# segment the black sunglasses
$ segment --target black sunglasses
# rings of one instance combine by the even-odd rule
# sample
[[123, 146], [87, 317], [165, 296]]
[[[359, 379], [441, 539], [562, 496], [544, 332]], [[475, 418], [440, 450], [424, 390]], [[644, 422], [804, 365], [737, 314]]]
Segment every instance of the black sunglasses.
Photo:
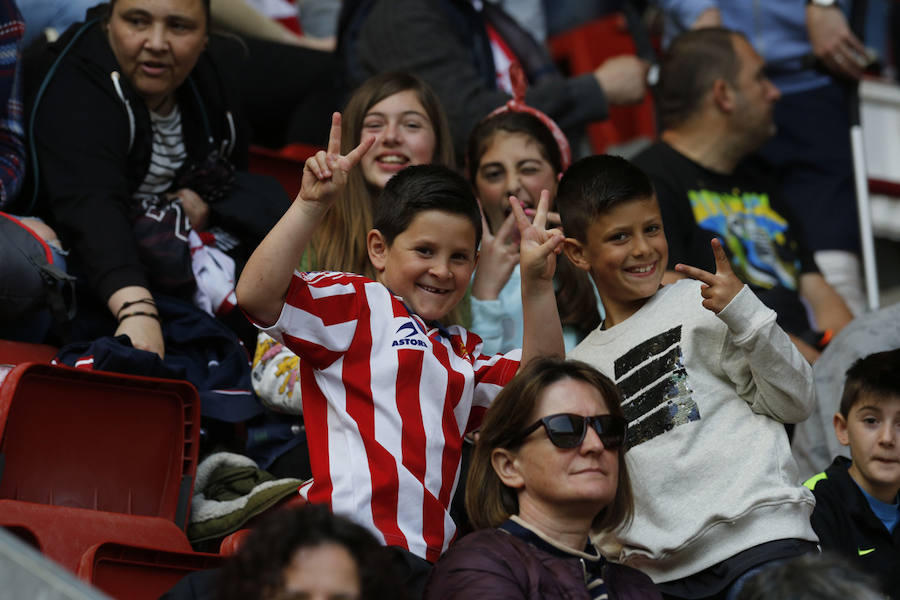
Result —
[[592, 426], [606, 449], [612, 450], [617, 449], [625, 443], [627, 423], [623, 417], [608, 414], [591, 416], [585, 416], [567, 413], [547, 415], [530, 426], [517, 438], [522, 440], [540, 427], [544, 427], [551, 443], [560, 448], [567, 449], [578, 447], [583, 441], [586, 435], [588, 422]]

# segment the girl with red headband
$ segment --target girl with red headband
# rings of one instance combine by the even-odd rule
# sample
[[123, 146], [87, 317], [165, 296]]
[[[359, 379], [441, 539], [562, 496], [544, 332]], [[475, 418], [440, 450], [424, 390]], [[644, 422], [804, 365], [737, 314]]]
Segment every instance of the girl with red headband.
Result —
[[[523, 330], [518, 261], [518, 245], [516, 226], [508, 198], [513, 195], [526, 207], [526, 214], [535, 209], [542, 189], [550, 190], [551, 202], [555, 199], [557, 182], [571, 162], [571, 153], [567, 139], [556, 123], [545, 114], [524, 104], [525, 81], [520, 68], [515, 63], [510, 70], [516, 97], [483, 119], [471, 133], [466, 153], [467, 171], [481, 206], [485, 224], [478, 265], [471, 287], [472, 329], [483, 338], [485, 352], [500, 352], [521, 346]], [[590, 279], [563, 258], [559, 256], [556, 275], [557, 299], [567, 350], [573, 347], [600, 323], [602, 310]], [[550, 212], [550, 223], [559, 227], [559, 216]]]

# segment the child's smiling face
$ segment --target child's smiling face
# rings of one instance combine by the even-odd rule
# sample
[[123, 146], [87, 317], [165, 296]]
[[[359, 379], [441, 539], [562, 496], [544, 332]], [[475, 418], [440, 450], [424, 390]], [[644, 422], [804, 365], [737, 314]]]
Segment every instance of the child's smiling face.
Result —
[[626, 319], [635, 312], [659, 289], [668, 259], [668, 249], [663, 229], [662, 218], [656, 198], [655, 196], [621, 202], [606, 212], [595, 217], [587, 229], [585, 242], [580, 244], [581, 265], [588, 267], [602, 300], [607, 315], [606, 324], [611, 326]]
[[402, 297], [411, 310], [427, 321], [439, 320], [448, 314], [462, 299], [466, 291], [477, 260], [475, 228], [467, 217], [438, 210], [426, 210], [416, 215], [405, 230], [395, 237], [390, 246], [376, 229], [369, 233], [369, 255], [380, 281], [394, 293]]
[[360, 164], [365, 180], [372, 186], [380, 190], [384, 188], [388, 180], [401, 170], [411, 165], [430, 163], [433, 159], [437, 142], [434, 127], [427, 112], [413, 90], [406, 90], [396, 93], [382, 100], [369, 109], [364, 118], [362, 128], [362, 136], [375, 135], [376, 140], [372, 147], [363, 157]]

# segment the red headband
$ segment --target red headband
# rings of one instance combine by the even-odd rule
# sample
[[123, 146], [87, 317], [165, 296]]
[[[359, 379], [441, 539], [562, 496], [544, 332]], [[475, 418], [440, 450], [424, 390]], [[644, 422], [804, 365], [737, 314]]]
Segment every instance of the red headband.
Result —
[[541, 111], [527, 105], [524, 100], [525, 92], [527, 85], [523, 69], [518, 62], [513, 62], [510, 66], [509, 71], [514, 93], [514, 97], [505, 104], [491, 112], [484, 120], [487, 120], [499, 114], [507, 112], [527, 113], [537, 118], [547, 127], [553, 136], [559, 149], [561, 158], [561, 166], [563, 173], [570, 165], [572, 160], [570, 147], [565, 135], [553, 119]]

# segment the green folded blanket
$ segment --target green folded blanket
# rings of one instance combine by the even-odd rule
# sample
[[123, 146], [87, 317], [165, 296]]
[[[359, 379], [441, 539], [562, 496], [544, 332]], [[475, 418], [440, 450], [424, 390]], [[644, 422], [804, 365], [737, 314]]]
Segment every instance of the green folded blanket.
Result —
[[198, 465], [187, 535], [192, 544], [225, 536], [239, 529], [248, 521], [297, 491], [302, 480], [291, 478], [277, 479], [267, 472], [262, 470], [248, 457], [234, 453], [220, 452], [208, 456]]

